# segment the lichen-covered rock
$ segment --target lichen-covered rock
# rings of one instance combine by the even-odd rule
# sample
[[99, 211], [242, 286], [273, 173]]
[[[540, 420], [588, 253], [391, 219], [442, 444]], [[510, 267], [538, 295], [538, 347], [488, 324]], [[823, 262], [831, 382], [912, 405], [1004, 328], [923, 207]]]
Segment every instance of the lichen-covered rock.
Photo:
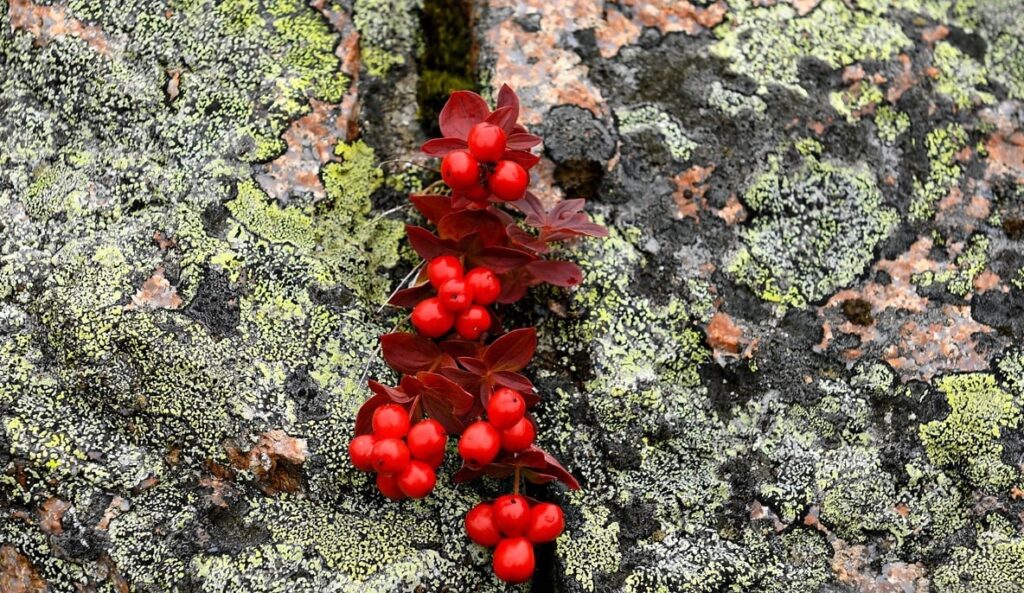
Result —
[[539, 353], [528, 371], [541, 392], [537, 437], [581, 480], [582, 491], [530, 486], [527, 493], [565, 506], [566, 533], [539, 549], [534, 591], [656, 593], [914, 591], [999, 593], [1022, 590], [1024, 341], [1024, 76], [1022, 4], [1014, 0], [620, 1], [475, 0], [466, 7], [450, 0], [186, 0], [137, 2], [15, 0], [0, 3], [0, 527], [0, 590], [36, 592], [360, 592], [509, 591], [490, 571], [488, 552], [463, 537], [461, 518], [472, 505], [508, 489], [501, 480], [454, 485], [450, 458], [431, 498], [390, 504], [347, 462], [346, 449], [368, 377], [391, 378], [374, 351], [376, 338], [404, 320], [381, 305], [415, 261], [402, 236], [404, 195], [435, 180], [430, 163], [413, 157], [448, 89], [476, 84], [486, 96], [506, 81], [523, 97], [523, 120], [547, 142], [535, 181], [546, 201], [584, 194], [611, 237], [567, 246], [557, 255], [581, 263], [586, 280], [574, 290], [540, 289], [506, 312], [507, 326], [537, 325]]

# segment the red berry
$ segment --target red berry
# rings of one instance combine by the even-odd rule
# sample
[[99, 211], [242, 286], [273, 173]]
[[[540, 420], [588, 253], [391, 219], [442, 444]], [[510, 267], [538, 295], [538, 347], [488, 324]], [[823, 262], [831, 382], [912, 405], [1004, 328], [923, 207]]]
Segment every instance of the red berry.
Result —
[[410, 461], [410, 456], [409, 451], [405, 443], [401, 440], [397, 438], [387, 438], [381, 439], [376, 442], [372, 451], [372, 465], [376, 472], [383, 474], [395, 474], [404, 470]]
[[491, 326], [491, 317], [487, 310], [483, 307], [474, 305], [469, 308], [459, 313], [455, 319], [455, 328], [459, 336], [467, 340], [476, 340]]
[[467, 189], [478, 183], [479, 175], [479, 163], [468, 151], [458, 150], [450, 153], [443, 158], [441, 166], [441, 175], [446, 184], [456, 190]]
[[501, 285], [499, 280], [495, 274], [489, 269], [481, 267], [477, 267], [469, 271], [465, 276], [465, 280], [473, 296], [473, 301], [477, 304], [485, 306], [491, 304], [496, 301], [501, 292]]
[[436, 470], [443, 464], [444, 458], [444, 452], [428, 459], [424, 460], [432, 469]]
[[372, 455], [375, 439], [373, 435], [366, 434], [358, 436], [351, 440], [348, 447], [348, 450], [353, 466], [360, 471], [372, 471], [373, 468], [372, 463], [373, 458]]
[[530, 523], [526, 535], [529, 540], [534, 543], [544, 543], [553, 541], [564, 531], [564, 517], [562, 509], [557, 505], [545, 502], [533, 507], [530, 512]]
[[531, 446], [536, 436], [536, 431], [532, 422], [528, 418], [524, 417], [511, 427], [511, 428], [501, 431], [501, 445], [503, 449], [509, 452], [517, 452], [526, 449]]
[[436, 475], [433, 469], [426, 463], [414, 460], [410, 462], [406, 468], [397, 476], [397, 484], [402, 493], [411, 498], [418, 499], [425, 497], [433, 490], [436, 482]]
[[525, 537], [514, 537], [500, 541], [494, 551], [493, 560], [493, 569], [496, 576], [509, 583], [522, 583], [528, 581], [533, 575], [535, 568], [535, 559], [533, 546]]
[[407, 497], [399, 488], [397, 479], [394, 475], [386, 474], [379, 474], [376, 479], [376, 483], [379, 490], [387, 499], [398, 501]]
[[437, 297], [430, 297], [417, 304], [412, 311], [411, 318], [412, 323], [419, 333], [427, 337], [436, 338], [443, 336], [450, 331], [455, 320], [453, 314], [443, 307]]
[[409, 430], [410, 420], [408, 412], [403, 408], [396, 404], [387, 404], [376, 409], [372, 416], [372, 427], [374, 435], [378, 438], [400, 438], [405, 436]]
[[443, 457], [447, 440], [447, 435], [441, 424], [433, 419], [426, 419], [419, 422], [408, 431], [407, 445], [413, 458], [423, 461], [430, 461], [438, 457]]
[[463, 266], [459, 258], [449, 255], [436, 257], [428, 262], [427, 267], [427, 273], [430, 282], [435, 289], [440, 289], [449, 279], [463, 279]]
[[481, 503], [470, 510], [465, 517], [465, 529], [468, 536], [472, 541], [480, 545], [488, 547], [492, 547], [498, 544], [502, 540], [501, 535], [493, 519], [493, 510], [491, 504]]
[[529, 181], [529, 175], [523, 167], [514, 161], [504, 160], [498, 162], [488, 180], [488, 185], [490, 189], [499, 199], [507, 201], [516, 201], [523, 197]]
[[526, 498], [520, 495], [510, 494], [498, 498], [492, 503], [494, 522], [503, 535], [510, 537], [525, 534], [530, 525], [530, 506]]
[[473, 126], [468, 135], [468, 144], [470, 152], [480, 162], [494, 162], [499, 160], [504, 153], [506, 146], [506, 134], [499, 126], [486, 122], [482, 122]]
[[475, 202], [480, 202], [487, 199], [491, 194], [490, 190], [484, 186], [478, 184], [464, 190], [460, 190], [465, 197]]
[[500, 434], [489, 422], [477, 421], [466, 428], [461, 437], [458, 444], [458, 450], [461, 457], [468, 463], [475, 466], [484, 466], [494, 460], [500, 450]]
[[453, 278], [445, 282], [438, 291], [438, 298], [443, 306], [449, 311], [454, 313], [467, 309], [472, 303], [472, 293], [464, 279], [455, 279]]
[[505, 430], [511, 428], [523, 418], [526, 408], [525, 401], [519, 393], [511, 389], [501, 388], [492, 395], [487, 406], [487, 416], [490, 423], [500, 430]]

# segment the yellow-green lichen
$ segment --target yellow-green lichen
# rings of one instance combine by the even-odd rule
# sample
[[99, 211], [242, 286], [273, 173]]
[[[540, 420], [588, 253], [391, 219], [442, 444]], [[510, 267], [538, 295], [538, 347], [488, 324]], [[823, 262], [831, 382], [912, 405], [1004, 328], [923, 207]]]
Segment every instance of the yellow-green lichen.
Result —
[[967, 134], [963, 127], [958, 124], [950, 124], [928, 132], [925, 139], [925, 146], [930, 165], [927, 177], [922, 181], [915, 178], [913, 184], [914, 190], [908, 216], [912, 222], [927, 220], [934, 216], [936, 205], [960, 179], [963, 170], [955, 161], [957, 153], [967, 144]]
[[910, 127], [910, 117], [905, 113], [897, 110], [887, 105], [881, 105], [875, 109], [874, 121], [878, 131], [879, 138], [887, 145], [894, 145], [899, 137], [908, 131]]
[[919, 435], [932, 462], [940, 466], [962, 466], [969, 479], [980, 488], [1005, 488], [1019, 473], [999, 459], [1004, 447], [998, 442], [1003, 430], [1015, 428], [1019, 422], [1020, 410], [1012, 396], [1000, 388], [990, 373], [971, 373], [944, 377], [935, 383], [939, 391], [944, 395], [951, 410], [947, 417], [920, 425]]
[[803, 151], [805, 155], [802, 167], [788, 173], [783, 171], [781, 159], [773, 155], [766, 167], [744, 194], [744, 199], [756, 215], [752, 224], [741, 232], [745, 247], [733, 259], [727, 268], [738, 280], [754, 289], [766, 301], [778, 303], [781, 307], [798, 306], [823, 297], [848, 284], [868, 265], [875, 246], [889, 234], [898, 220], [896, 212], [884, 205], [883, 198], [870, 173], [862, 167], [846, 167], [816, 158], [810, 151]]
[[713, 54], [729, 60], [733, 71], [751, 77], [760, 84], [759, 92], [766, 93], [768, 84], [778, 84], [804, 93], [798, 83], [797, 64], [803, 57], [814, 57], [834, 68], [840, 68], [862, 60], [884, 60], [912, 43], [896, 22], [875, 11], [866, 11], [837, 0], [825, 0], [805, 16], [798, 16], [792, 5], [781, 3], [768, 7], [751, 8], [749, 4], [736, 2], [736, 12], [727, 13], [726, 22], [713, 30], [719, 40], [712, 48]]
[[858, 122], [865, 111], [884, 101], [882, 90], [876, 84], [861, 82], [850, 88], [840, 91], [833, 91], [829, 96], [832, 107], [850, 123]]
[[616, 109], [615, 113], [618, 120], [618, 128], [621, 134], [629, 134], [644, 129], [652, 129], [657, 131], [662, 137], [668, 148], [670, 154], [675, 158], [681, 160], [688, 160], [696, 147], [696, 143], [685, 135], [681, 126], [672, 116], [652, 105], [644, 105], [636, 107]]
[[995, 102], [995, 97], [990, 93], [977, 90], [978, 85], [988, 85], [984, 66], [964, 54], [952, 44], [945, 41], [939, 41], [934, 48], [933, 57], [933, 65], [939, 71], [935, 83], [938, 92], [948, 97], [958, 108], [963, 109], [967, 108], [975, 102], [986, 104], [991, 104]]

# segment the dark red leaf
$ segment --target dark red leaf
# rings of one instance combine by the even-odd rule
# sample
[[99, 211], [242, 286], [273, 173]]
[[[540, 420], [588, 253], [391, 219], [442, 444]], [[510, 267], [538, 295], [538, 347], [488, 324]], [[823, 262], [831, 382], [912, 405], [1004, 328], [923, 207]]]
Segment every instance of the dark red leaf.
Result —
[[442, 375], [456, 383], [470, 394], [478, 393], [480, 389], [481, 379], [480, 375], [463, 369], [452, 367], [446, 367], [439, 370]]
[[441, 219], [437, 225], [439, 233], [443, 239], [449, 239], [457, 241], [473, 233], [478, 233], [483, 245], [503, 245], [507, 243], [505, 226], [500, 218], [487, 210], [462, 210], [453, 212]]
[[446, 138], [436, 138], [429, 140], [422, 145], [421, 151], [429, 156], [442, 157], [453, 151], [467, 148], [468, 146], [466, 141], [462, 139], [444, 137]]
[[[469, 357], [462, 357], [457, 359], [459, 365], [469, 371], [481, 376], [485, 375], [488, 371], [488, 366], [483, 360]], [[486, 354], [486, 350], [485, 348], [484, 354]]]
[[441, 374], [432, 372], [420, 372], [415, 376], [423, 385], [422, 395], [428, 397], [435, 398], [448, 404], [454, 412], [461, 414], [466, 412], [472, 406], [473, 396], [456, 383]]
[[388, 302], [389, 305], [405, 308], [414, 308], [419, 302], [433, 294], [433, 287], [428, 283], [424, 283], [413, 287], [397, 291]]
[[485, 347], [481, 345], [478, 341], [470, 341], [466, 340], [452, 339], [440, 343], [440, 346], [444, 352], [456, 359], [463, 357], [477, 357], [481, 355]]
[[360, 408], [356, 416], [355, 434], [358, 435], [368, 434], [372, 432], [372, 416], [375, 410], [383, 405], [393, 402], [386, 394], [377, 393], [364, 403]]
[[[564, 483], [569, 489], [574, 490], [580, 489], [580, 485], [573, 475], [560, 464], [556, 458], [542, 450], [545, 464], [543, 468], [535, 468], [538, 475], [545, 477], [551, 477]], [[530, 479], [529, 472], [524, 472], [525, 476]]]
[[430, 194], [414, 194], [409, 196], [410, 200], [416, 208], [427, 220], [436, 225], [443, 217], [453, 211], [453, 207], [451, 198], [442, 195]]
[[607, 237], [607, 229], [592, 222], [589, 216], [583, 211], [585, 200], [581, 199], [565, 200], [557, 204], [550, 210], [546, 210], [536, 196], [528, 192], [523, 199], [513, 202], [512, 206], [525, 214], [525, 223], [541, 231], [540, 240], [548, 243], [567, 239], [578, 236]]
[[402, 404], [407, 404], [413, 399], [414, 394], [408, 392], [402, 387], [397, 388], [385, 385], [373, 380], [369, 380], [368, 384], [371, 390], [376, 394], [387, 398], [392, 402]]
[[507, 371], [499, 371], [492, 373], [492, 378], [495, 385], [511, 389], [519, 392], [523, 394], [534, 393], [534, 386], [526, 377], [518, 373]]
[[540, 161], [540, 157], [529, 152], [521, 150], [506, 150], [502, 157], [505, 160], [511, 160], [517, 162], [526, 169], [530, 169], [536, 165]]
[[512, 206], [527, 216], [527, 222], [533, 226], [537, 226], [537, 224], [530, 223], [530, 220], [537, 221], [543, 221], [546, 214], [546, 210], [537, 196], [528, 190], [522, 199], [509, 203]]
[[507, 136], [513, 135], [513, 128], [515, 124], [518, 113], [510, 107], [499, 107], [489, 115], [486, 121], [499, 127], [504, 131]]
[[413, 375], [419, 372], [433, 370], [441, 367], [447, 362], [453, 362], [450, 356], [444, 353], [436, 343], [419, 335], [411, 333], [400, 332], [383, 335], [381, 341], [383, 358], [391, 368], [402, 374]]
[[496, 301], [501, 304], [507, 304], [516, 302], [522, 299], [530, 285], [531, 276], [525, 267], [500, 275], [501, 289], [501, 293]]
[[468, 255], [467, 259], [474, 265], [487, 267], [496, 273], [501, 274], [523, 266], [537, 258], [533, 254], [517, 249], [493, 246], [484, 248], [478, 253]]
[[458, 251], [446, 245], [445, 242], [425, 228], [411, 225], [406, 225], [406, 232], [411, 246], [422, 258], [428, 261], [443, 255], [459, 255]]
[[513, 110], [514, 116], [512, 119], [513, 122], [518, 120], [520, 105], [519, 98], [511, 87], [507, 84], [503, 84], [497, 96], [497, 108], [507, 107]]
[[537, 336], [535, 328], [521, 328], [510, 332], [498, 338], [487, 347], [483, 357], [483, 361], [491, 372], [504, 371], [518, 371], [525, 367], [533, 356], [537, 345]]
[[508, 135], [506, 142], [506, 146], [508, 150], [526, 151], [535, 146], [539, 145], [542, 141], [540, 137], [532, 134], [519, 132], [515, 132]]
[[458, 384], [441, 374], [426, 372], [417, 373], [417, 378], [423, 384], [422, 403], [425, 413], [439, 422], [451, 434], [460, 434], [464, 428], [464, 424], [460, 418], [474, 407], [475, 398]]
[[520, 228], [514, 224], [511, 224], [506, 227], [506, 233], [513, 244], [523, 247], [537, 253], [543, 254], [548, 252], [549, 248], [547, 243], [532, 235]]
[[476, 93], [469, 91], [455, 91], [451, 95], [439, 114], [439, 124], [442, 134], [446, 137], [466, 140], [472, 126], [485, 120], [490, 113], [490, 109], [482, 97]]
[[569, 287], [577, 285], [582, 281], [583, 274], [579, 266], [575, 263], [563, 261], [538, 260], [527, 264], [527, 269], [535, 282], [545, 282], [552, 285], [562, 287]]

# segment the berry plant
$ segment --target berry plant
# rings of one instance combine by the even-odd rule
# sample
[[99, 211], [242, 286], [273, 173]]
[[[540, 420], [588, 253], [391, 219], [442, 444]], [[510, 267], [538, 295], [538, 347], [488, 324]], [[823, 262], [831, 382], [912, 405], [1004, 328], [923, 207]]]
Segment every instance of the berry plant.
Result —
[[537, 337], [535, 328], [504, 329], [501, 307], [522, 299], [528, 288], [544, 283], [566, 288], [580, 283], [583, 271], [572, 262], [549, 259], [552, 244], [583, 236], [602, 237], [608, 233], [583, 213], [584, 199], [563, 200], [549, 209], [528, 189], [529, 171], [540, 159], [529, 150], [542, 141], [517, 123], [520, 100], [507, 84], [500, 91], [493, 112], [481, 96], [467, 91], [454, 92], [438, 116], [443, 137], [427, 141], [421, 149], [429, 156], [441, 157], [441, 181], [410, 197], [412, 204], [436, 230], [407, 225], [409, 244], [425, 262], [410, 286], [396, 292], [388, 304], [409, 309], [414, 332], [392, 332], [381, 337], [382, 358], [401, 377], [396, 387], [369, 380], [372, 397], [360, 408], [348, 454], [356, 469], [377, 473], [376, 487], [387, 499], [423, 498], [433, 490], [449, 437], [458, 437], [457, 450], [462, 463], [453, 480], [461, 483], [484, 475], [499, 479], [512, 478], [512, 493], [476, 505], [465, 517], [465, 532], [474, 543], [493, 548], [493, 571], [498, 577], [513, 584], [530, 580], [535, 568], [534, 545], [554, 541], [564, 530], [564, 515], [559, 505], [533, 500], [519, 493], [522, 479], [538, 485], [556, 480], [575, 490], [579, 483], [554, 457], [535, 442], [536, 426], [530, 410], [541, 400], [532, 383], [522, 372], [535, 352]]

